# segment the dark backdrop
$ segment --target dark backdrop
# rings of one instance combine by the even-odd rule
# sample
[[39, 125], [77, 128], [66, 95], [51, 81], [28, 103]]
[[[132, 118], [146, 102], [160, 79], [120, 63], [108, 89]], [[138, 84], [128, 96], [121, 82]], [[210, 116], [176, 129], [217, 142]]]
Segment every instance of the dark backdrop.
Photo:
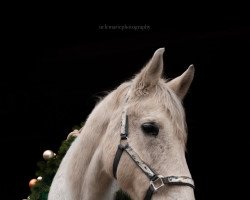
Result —
[[[5, 41], [1, 73], [1, 100], [0, 108], [2, 140], [2, 165], [4, 170], [3, 191], [8, 195], [8, 199], [21, 199], [27, 197], [30, 191], [28, 185], [30, 179], [35, 178], [36, 162], [42, 159], [43, 150], [51, 149], [56, 152], [62, 142], [75, 125], [79, 125], [83, 122], [94, 107], [98, 97], [103, 95], [103, 91], [108, 91], [113, 89], [121, 83], [130, 78], [138, 71], [159, 47], [165, 47], [164, 59], [166, 76], [172, 78], [181, 74], [190, 64], [194, 64], [196, 70], [194, 80], [190, 90], [184, 101], [189, 129], [188, 150], [187, 157], [190, 170], [196, 183], [196, 199], [223, 199], [224, 195], [232, 192], [227, 189], [223, 189], [222, 185], [234, 186], [234, 181], [239, 172], [235, 167], [242, 166], [240, 173], [244, 173], [244, 166], [241, 158], [235, 150], [243, 151], [246, 146], [243, 142], [246, 135], [244, 117], [240, 117], [245, 110], [248, 102], [246, 98], [248, 92], [246, 70], [249, 66], [249, 26], [241, 24], [234, 24], [202, 26], [169, 26], [165, 24], [156, 25], [152, 23], [128, 23], [134, 25], [149, 25], [149, 30], [136, 30], [128, 29], [124, 31], [107, 29], [100, 31], [98, 23], [85, 24], [77, 28], [73, 25], [65, 25], [54, 23], [38, 23], [31, 25], [22, 25], [13, 31]], [[118, 25], [110, 23], [106, 25]]]

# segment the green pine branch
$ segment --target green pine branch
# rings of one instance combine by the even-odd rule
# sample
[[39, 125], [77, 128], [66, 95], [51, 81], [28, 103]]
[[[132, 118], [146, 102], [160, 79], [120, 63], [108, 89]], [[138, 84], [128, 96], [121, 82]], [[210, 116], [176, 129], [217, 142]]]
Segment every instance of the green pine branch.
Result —
[[[40, 176], [42, 177], [42, 180], [38, 181], [37, 182], [31, 189], [31, 193], [29, 196], [30, 200], [47, 200], [49, 191], [53, 178], [55, 175], [64, 156], [72, 143], [75, 139], [76, 137], [71, 135], [68, 139], [63, 141], [56, 156], [46, 161], [42, 160], [37, 163], [38, 169], [36, 173], [35, 173], [37, 177]], [[117, 191], [115, 195], [114, 200], [131, 200], [127, 194], [120, 190], [118, 191]]]

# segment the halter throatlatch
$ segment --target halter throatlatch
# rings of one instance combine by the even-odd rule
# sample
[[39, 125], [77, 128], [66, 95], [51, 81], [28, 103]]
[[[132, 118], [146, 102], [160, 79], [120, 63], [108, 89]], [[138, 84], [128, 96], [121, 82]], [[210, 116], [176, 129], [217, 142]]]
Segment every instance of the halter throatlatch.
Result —
[[193, 179], [189, 177], [185, 176], [172, 176], [164, 177], [161, 175], [157, 174], [145, 163], [143, 161], [140, 157], [133, 149], [128, 143], [127, 138], [128, 140], [128, 123], [127, 106], [126, 104], [129, 98], [129, 93], [128, 91], [125, 101], [125, 106], [122, 112], [121, 131], [120, 135], [121, 139], [116, 152], [113, 164], [113, 174], [116, 179], [117, 177], [117, 169], [123, 152], [125, 151], [132, 159], [136, 164], [149, 179], [150, 183], [150, 185], [146, 193], [144, 200], [150, 200], [153, 194], [159, 190], [159, 189], [165, 185], [173, 185], [188, 186], [193, 188], [195, 187]]

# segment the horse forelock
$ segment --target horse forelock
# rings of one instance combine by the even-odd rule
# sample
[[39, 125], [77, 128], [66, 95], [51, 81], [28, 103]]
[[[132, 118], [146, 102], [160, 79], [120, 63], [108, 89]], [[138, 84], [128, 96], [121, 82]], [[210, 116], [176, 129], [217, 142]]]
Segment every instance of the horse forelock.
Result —
[[[145, 94], [138, 95], [138, 93], [132, 93], [133, 96], [130, 97], [130, 101], [128, 103], [140, 105], [142, 101], [140, 100], [147, 98], [153, 97], [154, 101], [151, 102], [155, 102], [159, 105], [163, 105], [165, 109], [168, 113], [170, 117], [173, 127], [175, 134], [177, 134], [185, 146], [187, 139], [187, 128], [185, 112], [182, 103], [181, 99], [167, 86], [167, 80], [163, 79], [161, 79], [152, 91], [145, 95]], [[131, 86], [130, 88], [131, 82], [123, 85], [116, 91], [115, 100], [113, 101], [117, 103], [117, 106], [121, 105], [124, 106], [121, 102], [125, 100], [125, 97], [131, 88]]]

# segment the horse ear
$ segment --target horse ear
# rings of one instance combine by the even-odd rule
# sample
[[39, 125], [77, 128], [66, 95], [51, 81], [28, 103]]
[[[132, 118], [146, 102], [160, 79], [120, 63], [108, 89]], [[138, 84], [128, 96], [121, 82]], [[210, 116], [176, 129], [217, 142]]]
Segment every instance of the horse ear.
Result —
[[173, 90], [177, 96], [178, 96], [182, 99], [184, 98], [192, 82], [194, 75], [194, 66], [192, 65], [190, 65], [186, 71], [183, 74], [168, 82], [167, 83], [168, 87]]
[[134, 88], [137, 92], [142, 93], [147, 93], [149, 90], [151, 88], [157, 84], [162, 74], [163, 68], [163, 54], [165, 50], [165, 48], [160, 48], [156, 50], [154, 54], [150, 60], [146, 65], [141, 71], [139, 74], [137, 74], [134, 80]]

